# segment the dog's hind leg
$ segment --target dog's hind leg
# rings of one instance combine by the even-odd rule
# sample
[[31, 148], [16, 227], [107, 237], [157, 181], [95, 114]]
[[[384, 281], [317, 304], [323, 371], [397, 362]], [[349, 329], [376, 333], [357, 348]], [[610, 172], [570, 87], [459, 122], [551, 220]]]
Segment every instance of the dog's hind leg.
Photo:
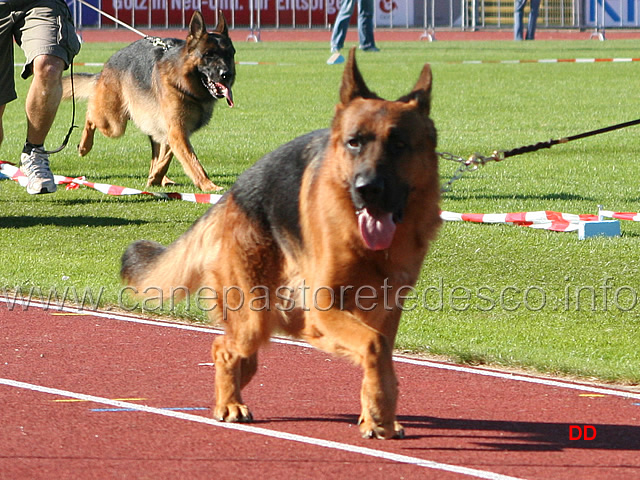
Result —
[[152, 157], [149, 175], [148, 177], [147, 186], [158, 185], [166, 186], [175, 184], [176, 183], [166, 176], [170, 163], [173, 157], [173, 153], [168, 144], [163, 143], [161, 144], [157, 142], [150, 136], [152, 151]]
[[118, 138], [125, 133], [128, 116], [127, 110], [122, 97], [122, 87], [118, 74], [105, 69], [96, 83], [95, 89], [90, 98], [87, 109], [85, 126], [78, 149], [79, 155], [84, 156], [92, 149], [95, 131], [97, 129], [105, 136], [111, 138]]
[[212, 355], [215, 366], [215, 391], [216, 397], [213, 415], [218, 420], [230, 422], [250, 421], [252, 417], [248, 407], [242, 401], [241, 391], [250, 381], [257, 371], [257, 349], [269, 342], [270, 336], [280, 323], [282, 315], [278, 308], [277, 286], [282, 283], [280, 270], [282, 262], [277, 245], [261, 225], [248, 217], [244, 209], [229, 195], [216, 205], [218, 222], [207, 233], [210, 237], [201, 239], [201, 248], [209, 248], [213, 242], [218, 253], [200, 267], [205, 272], [202, 283], [215, 291], [214, 308], [209, 309], [212, 320], [224, 324], [225, 336], [216, 339], [212, 348]]
[[244, 388], [251, 380], [257, 371], [258, 363], [258, 356], [257, 352], [249, 357], [241, 359], [240, 372], [240, 389]]
[[94, 124], [87, 118], [84, 129], [82, 133], [81, 139], [78, 145], [78, 152], [80, 156], [84, 156], [88, 154], [91, 150], [93, 146], [95, 130], [96, 128]]
[[[232, 422], [251, 422], [253, 418], [249, 408], [242, 400], [241, 391], [250, 382], [257, 370], [257, 353], [260, 346], [267, 343], [274, 326], [274, 320], [267, 311], [255, 311], [250, 309], [258, 309], [255, 296], [246, 296], [235, 297], [227, 294], [234, 290], [241, 292], [240, 287], [229, 287], [228, 291], [222, 289], [228, 312], [225, 335], [216, 339], [212, 347], [212, 356], [215, 367], [215, 402], [213, 417], [219, 421]], [[249, 292], [250, 288], [241, 291]]]

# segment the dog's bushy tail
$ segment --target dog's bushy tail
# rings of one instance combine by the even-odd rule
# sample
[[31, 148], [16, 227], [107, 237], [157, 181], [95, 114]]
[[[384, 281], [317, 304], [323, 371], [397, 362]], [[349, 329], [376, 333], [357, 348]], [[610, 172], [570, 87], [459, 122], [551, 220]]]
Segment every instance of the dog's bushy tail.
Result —
[[133, 296], [162, 298], [179, 300], [191, 294], [196, 294], [198, 288], [204, 286], [211, 278], [219, 249], [219, 237], [216, 226], [217, 217], [214, 213], [215, 207], [201, 218], [186, 232], [167, 248], [156, 242], [141, 240], [130, 245], [122, 256], [120, 275], [124, 283], [131, 287]]
[[72, 83], [71, 76], [66, 76], [62, 78], [63, 91], [62, 100], [68, 100], [74, 97], [77, 99], [88, 99], [92, 94], [99, 75], [100, 74], [78, 73], [73, 73], [73, 86]]

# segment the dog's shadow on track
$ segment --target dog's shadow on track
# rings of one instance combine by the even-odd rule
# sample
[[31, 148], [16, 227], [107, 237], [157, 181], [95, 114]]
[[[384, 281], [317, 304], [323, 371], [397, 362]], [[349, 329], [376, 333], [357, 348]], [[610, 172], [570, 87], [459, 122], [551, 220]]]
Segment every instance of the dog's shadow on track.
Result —
[[[570, 424], [529, 421], [514, 421], [458, 419], [431, 417], [399, 416], [398, 420], [404, 425], [408, 433], [407, 438], [441, 437], [460, 438], [455, 447], [446, 447], [440, 448], [431, 446], [427, 449], [453, 450], [487, 450], [533, 452], [538, 451], [562, 451], [568, 449], [621, 450], [640, 450], [640, 426], [604, 424], [592, 424], [596, 437], [592, 440], [570, 440]], [[463, 440], [471, 441], [468, 446], [463, 445]], [[429, 431], [425, 435], [421, 434], [426, 430]]]
[[[566, 423], [461, 419], [413, 416], [398, 416], [398, 421], [405, 427], [407, 435], [404, 440], [430, 440], [429, 445], [422, 447], [406, 444], [407, 450], [433, 450], [531, 452], [562, 451], [571, 449], [640, 451], [640, 426], [603, 424], [591, 424], [597, 434], [593, 440], [570, 440], [570, 424]], [[358, 415], [338, 415], [331, 417], [281, 417], [268, 419], [261, 423], [290, 422], [347, 423], [356, 425]], [[455, 446], [450, 444], [455, 439]]]

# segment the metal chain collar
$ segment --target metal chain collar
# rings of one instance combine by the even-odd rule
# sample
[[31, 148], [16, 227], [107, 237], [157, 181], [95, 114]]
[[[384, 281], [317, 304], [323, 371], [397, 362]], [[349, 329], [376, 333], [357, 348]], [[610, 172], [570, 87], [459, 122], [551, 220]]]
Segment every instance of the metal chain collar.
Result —
[[160, 47], [165, 51], [168, 50], [169, 47], [163, 38], [157, 37], [145, 36], [144, 38], [151, 42], [153, 46]]

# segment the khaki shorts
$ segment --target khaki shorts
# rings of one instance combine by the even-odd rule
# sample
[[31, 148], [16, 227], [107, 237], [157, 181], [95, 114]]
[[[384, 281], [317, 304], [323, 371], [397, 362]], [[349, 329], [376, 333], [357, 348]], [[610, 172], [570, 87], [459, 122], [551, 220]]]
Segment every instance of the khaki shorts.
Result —
[[38, 55], [47, 54], [57, 56], [64, 61], [67, 69], [80, 48], [80, 42], [76, 34], [71, 14], [64, 0], [0, 0], [0, 106], [17, 98], [14, 79], [15, 73], [13, 39], [23, 50], [26, 57], [25, 67], [22, 72], [22, 78], [28, 78], [32, 73], [32, 62]]

